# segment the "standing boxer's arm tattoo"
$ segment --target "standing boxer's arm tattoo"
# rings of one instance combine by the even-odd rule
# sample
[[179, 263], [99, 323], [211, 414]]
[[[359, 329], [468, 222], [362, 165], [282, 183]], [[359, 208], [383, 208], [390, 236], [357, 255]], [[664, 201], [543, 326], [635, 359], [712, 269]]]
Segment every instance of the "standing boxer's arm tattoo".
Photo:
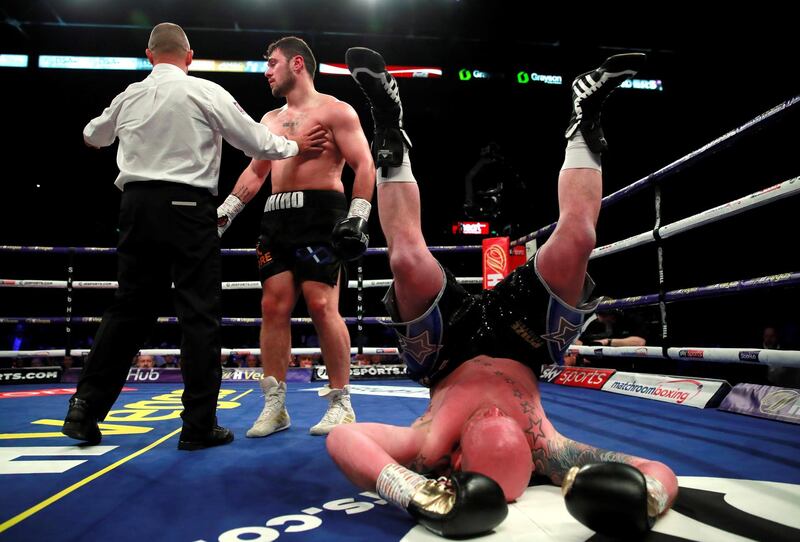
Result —
[[236, 196], [240, 201], [247, 203], [254, 196], [255, 192], [246, 186], [241, 186], [233, 191], [232, 195]]
[[581, 466], [589, 463], [604, 462], [630, 463], [631, 456], [621, 453], [608, 451], [584, 444], [565, 438], [551, 439], [541, 442], [538, 448], [533, 449], [532, 454], [536, 472], [549, 477], [554, 484], [561, 485], [564, 477], [569, 469], [574, 466]]

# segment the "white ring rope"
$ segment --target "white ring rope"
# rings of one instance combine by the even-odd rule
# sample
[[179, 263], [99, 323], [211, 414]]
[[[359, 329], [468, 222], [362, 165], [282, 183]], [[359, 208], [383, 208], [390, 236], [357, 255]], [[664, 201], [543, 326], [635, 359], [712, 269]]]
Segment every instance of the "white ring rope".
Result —
[[[29, 253], [68, 254], [116, 254], [116, 247], [72, 247], [0, 245], [0, 252]], [[434, 245], [426, 247], [431, 253], [462, 253], [481, 252], [481, 245]], [[256, 256], [256, 248], [221, 248], [221, 256], [237, 255], [242, 256]], [[365, 255], [382, 254], [388, 253], [388, 247], [374, 247], [367, 249]]]
[[[754, 348], [724, 348], [702, 347], [669, 347], [667, 351], [667, 359], [693, 361], [738, 362], [755, 361], [771, 365], [800, 367], [800, 351], [788, 350], [774, 350]], [[609, 347], [574, 345], [569, 347], [568, 354], [578, 354], [586, 356], [609, 357], [631, 357], [664, 359], [663, 348], [655, 346], [628, 347]]]
[[[754, 209], [781, 199], [800, 193], [800, 176], [786, 181], [694, 215], [677, 221], [659, 228], [658, 232], [661, 239], [665, 239], [674, 235], [736, 215], [745, 211]], [[595, 248], [592, 252], [590, 259], [606, 256], [655, 241], [655, 233], [651, 230], [632, 237]]]
[[[29, 288], [50, 289], [67, 288], [67, 281], [60, 280], [0, 279], [0, 288]], [[118, 281], [72, 281], [72, 289], [117, 289]], [[222, 282], [222, 290], [262, 290], [262, 284], [257, 281], [244, 281], [240, 282]], [[387, 287], [391, 285], [393, 279], [372, 279], [363, 281], [363, 288], [372, 288]], [[483, 277], [457, 277], [458, 284], [482, 284]], [[348, 281], [348, 288], [353, 289], [357, 288], [357, 281]]]
[[[729, 362], [756, 361], [774, 366], [785, 366], [800, 367], [800, 351], [786, 350], [773, 350], [749, 348], [670, 347], [667, 353], [667, 359], [696, 361]], [[657, 346], [629, 347], [601, 347], [574, 345], [569, 348], [568, 353], [600, 357], [616, 357], [664, 359], [662, 348]], [[65, 350], [0, 351], [0, 358], [65, 357]], [[366, 355], [399, 355], [399, 350], [394, 347], [365, 347], [362, 353]], [[221, 355], [260, 355], [260, 349], [243, 347], [233, 349], [221, 348]], [[141, 355], [180, 355], [180, 349], [143, 349], [137, 352]], [[321, 353], [320, 348], [292, 348], [291, 353], [295, 355], [312, 355]], [[71, 356], [87, 356], [90, 349], [72, 349]], [[351, 348], [351, 354], [358, 354], [358, 348]]]
[[[729, 132], [698, 149], [676, 160], [664, 167], [629, 185], [603, 198], [601, 202], [601, 208], [605, 208], [612, 203], [618, 202], [663, 179], [669, 175], [674, 174], [695, 163], [700, 159], [710, 155], [717, 151], [730, 146], [746, 133], [750, 133], [764, 125], [765, 121], [777, 119], [800, 103], [800, 95], [797, 95], [765, 112], [743, 125]], [[511, 246], [523, 245], [530, 240], [541, 238], [552, 233], [556, 227], [556, 223], [552, 223], [511, 242]]]
[[[66, 351], [62, 349], [49, 350], [39, 350], [17, 351], [0, 350], [0, 358], [22, 358], [45, 357], [64, 357]], [[361, 352], [366, 355], [381, 355], [390, 356], [399, 354], [397, 347], [364, 347]], [[260, 349], [244, 347], [232, 349], [225, 348], [221, 349], [221, 355], [260, 355]], [[173, 355], [180, 355], [180, 349], [172, 348], [170, 349], [145, 349], [139, 350], [138, 355], [152, 355], [156, 356]], [[321, 348], [292, 348], [291, 353], [297, 355], [306, 355], [321, 354]], [[90, 349], [71, 349], [71, 356], [87, 356]], [[358, 348], [350, 348], [350, 354], [358, 354]]]
[[[800, 175], [778, 184], [661, 227], [658, 232], [661, 239], [665, 239], [680, 233], [727, 218], [800, 193]], [[655, 241], [655, 233], [651, 230], [626, 239], [595, 248], [592, 252], [590, 259], [606, 256]], [[0, 279], [0, 287], [41, 288], [67, 288], [67, 281], [52, 280], [12, 279]], [[118, 285], [117, 281], [73, 281], [72, 285], [73, 289], [116, 289]], [[263, 287], [259, 281], [222, 282], [222, 290], [259, 290]], [[363, 281], [363, 288], [389, 287], [393, 279], [371, 279]], [[482, 284], [483, 277], [460, 277], [456, 280], [461, 284]], [[348, 281], [348, 289], [354, 289], [358, 287], [357, 281]]]
[[[17, 324], [22, 323], [35, 325], [40, 324], [44, 325], [51, 324], [61, 324], [66, 323], [67, 317], [6, 317], [0, 316], [0, 324]], [[222, 317], [222, 326], [231, 325], [262, 324], [262, 317]], [[74, 324], [99, 324], [102, 320], [102, 316], [86, 317], [71, 316], [69, 320]], [[156, 323], [161, 324], [179, 324], [178, 317], [171, 317], [163, 316], [156, 319]], [[385, 317], [363, 317], [367, 320], [365, 324], [370, 322], [392, 324], [391, 318], [387, 316]], [[312, 318], [308, 317], [292, 317], [289, 321], [293, 324], [313, 324]], [[358, 317], [343, 317], [346, 323], [351, 323], [351, 321], [355, 321]]]

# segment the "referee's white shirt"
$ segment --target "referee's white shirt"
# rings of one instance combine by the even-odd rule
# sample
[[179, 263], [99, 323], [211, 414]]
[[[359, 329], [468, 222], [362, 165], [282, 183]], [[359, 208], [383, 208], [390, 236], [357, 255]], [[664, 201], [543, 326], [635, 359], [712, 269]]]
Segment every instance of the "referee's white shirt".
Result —
[[223, 138], [250, 157], [268, 160], [287, 158], [298, 154], [298, 147], [295, 142], [274, 134], [263, 125], [253, 120], [238, 104], [230, 93], [216, 83], [187, 75], [181, 68], [170, 64], [160, 63], [155, 66], [149, 76], [142, 81], [132, 84], [114, 99], [101, 115], [88, 123], [83, 132], [84, 138], [89, 145], [100, 147], [111, 145], [118, 136], [120, 141], [117, 154], [117, 161], [120, 172], [114, 184], [122, 190], [126, 182], [154, 180], [177, 182], [208, 189], [213, 195], [217, 195], [222, 143]]

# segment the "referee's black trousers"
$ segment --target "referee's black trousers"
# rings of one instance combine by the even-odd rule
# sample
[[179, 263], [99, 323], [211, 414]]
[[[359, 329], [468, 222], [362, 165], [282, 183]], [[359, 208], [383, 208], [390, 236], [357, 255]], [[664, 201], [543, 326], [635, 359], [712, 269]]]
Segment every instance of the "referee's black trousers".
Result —
[[[216, 207], [212, 196], [207, 190], [182, 184], [159, 181], [127, 183], [121, 199], [118, 252], [118, 286], [113, 303], [104, 315], [78, 385], [76, 396], [88, 402], [91, 411], [100, 421], [107, 415], [126, 381], [133, 357], [142, 346], [155, 325], [160, 299], [172, 294], [182, 333], [180, 364], [184, 383], [183, 402], [183, 437], [190, 438], [201, 436], [214, 426], [216, 407], [221, 380], [220, 353], [220, 317], [221, 277], [220, 246], [216, 225]], [[171, 282], [175, 287], [171, 294]]]

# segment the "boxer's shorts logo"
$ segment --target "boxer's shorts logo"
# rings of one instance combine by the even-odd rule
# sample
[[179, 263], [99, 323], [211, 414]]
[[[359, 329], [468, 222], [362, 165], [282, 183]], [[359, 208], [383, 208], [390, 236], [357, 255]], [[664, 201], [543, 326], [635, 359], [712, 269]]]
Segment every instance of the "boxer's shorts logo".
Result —
[[264, 267], [272, 261], [272, 257], [271, 252], [267, 251], [263, 251], [259, 245], [257, 248], [258, 264], [259, 269]]

